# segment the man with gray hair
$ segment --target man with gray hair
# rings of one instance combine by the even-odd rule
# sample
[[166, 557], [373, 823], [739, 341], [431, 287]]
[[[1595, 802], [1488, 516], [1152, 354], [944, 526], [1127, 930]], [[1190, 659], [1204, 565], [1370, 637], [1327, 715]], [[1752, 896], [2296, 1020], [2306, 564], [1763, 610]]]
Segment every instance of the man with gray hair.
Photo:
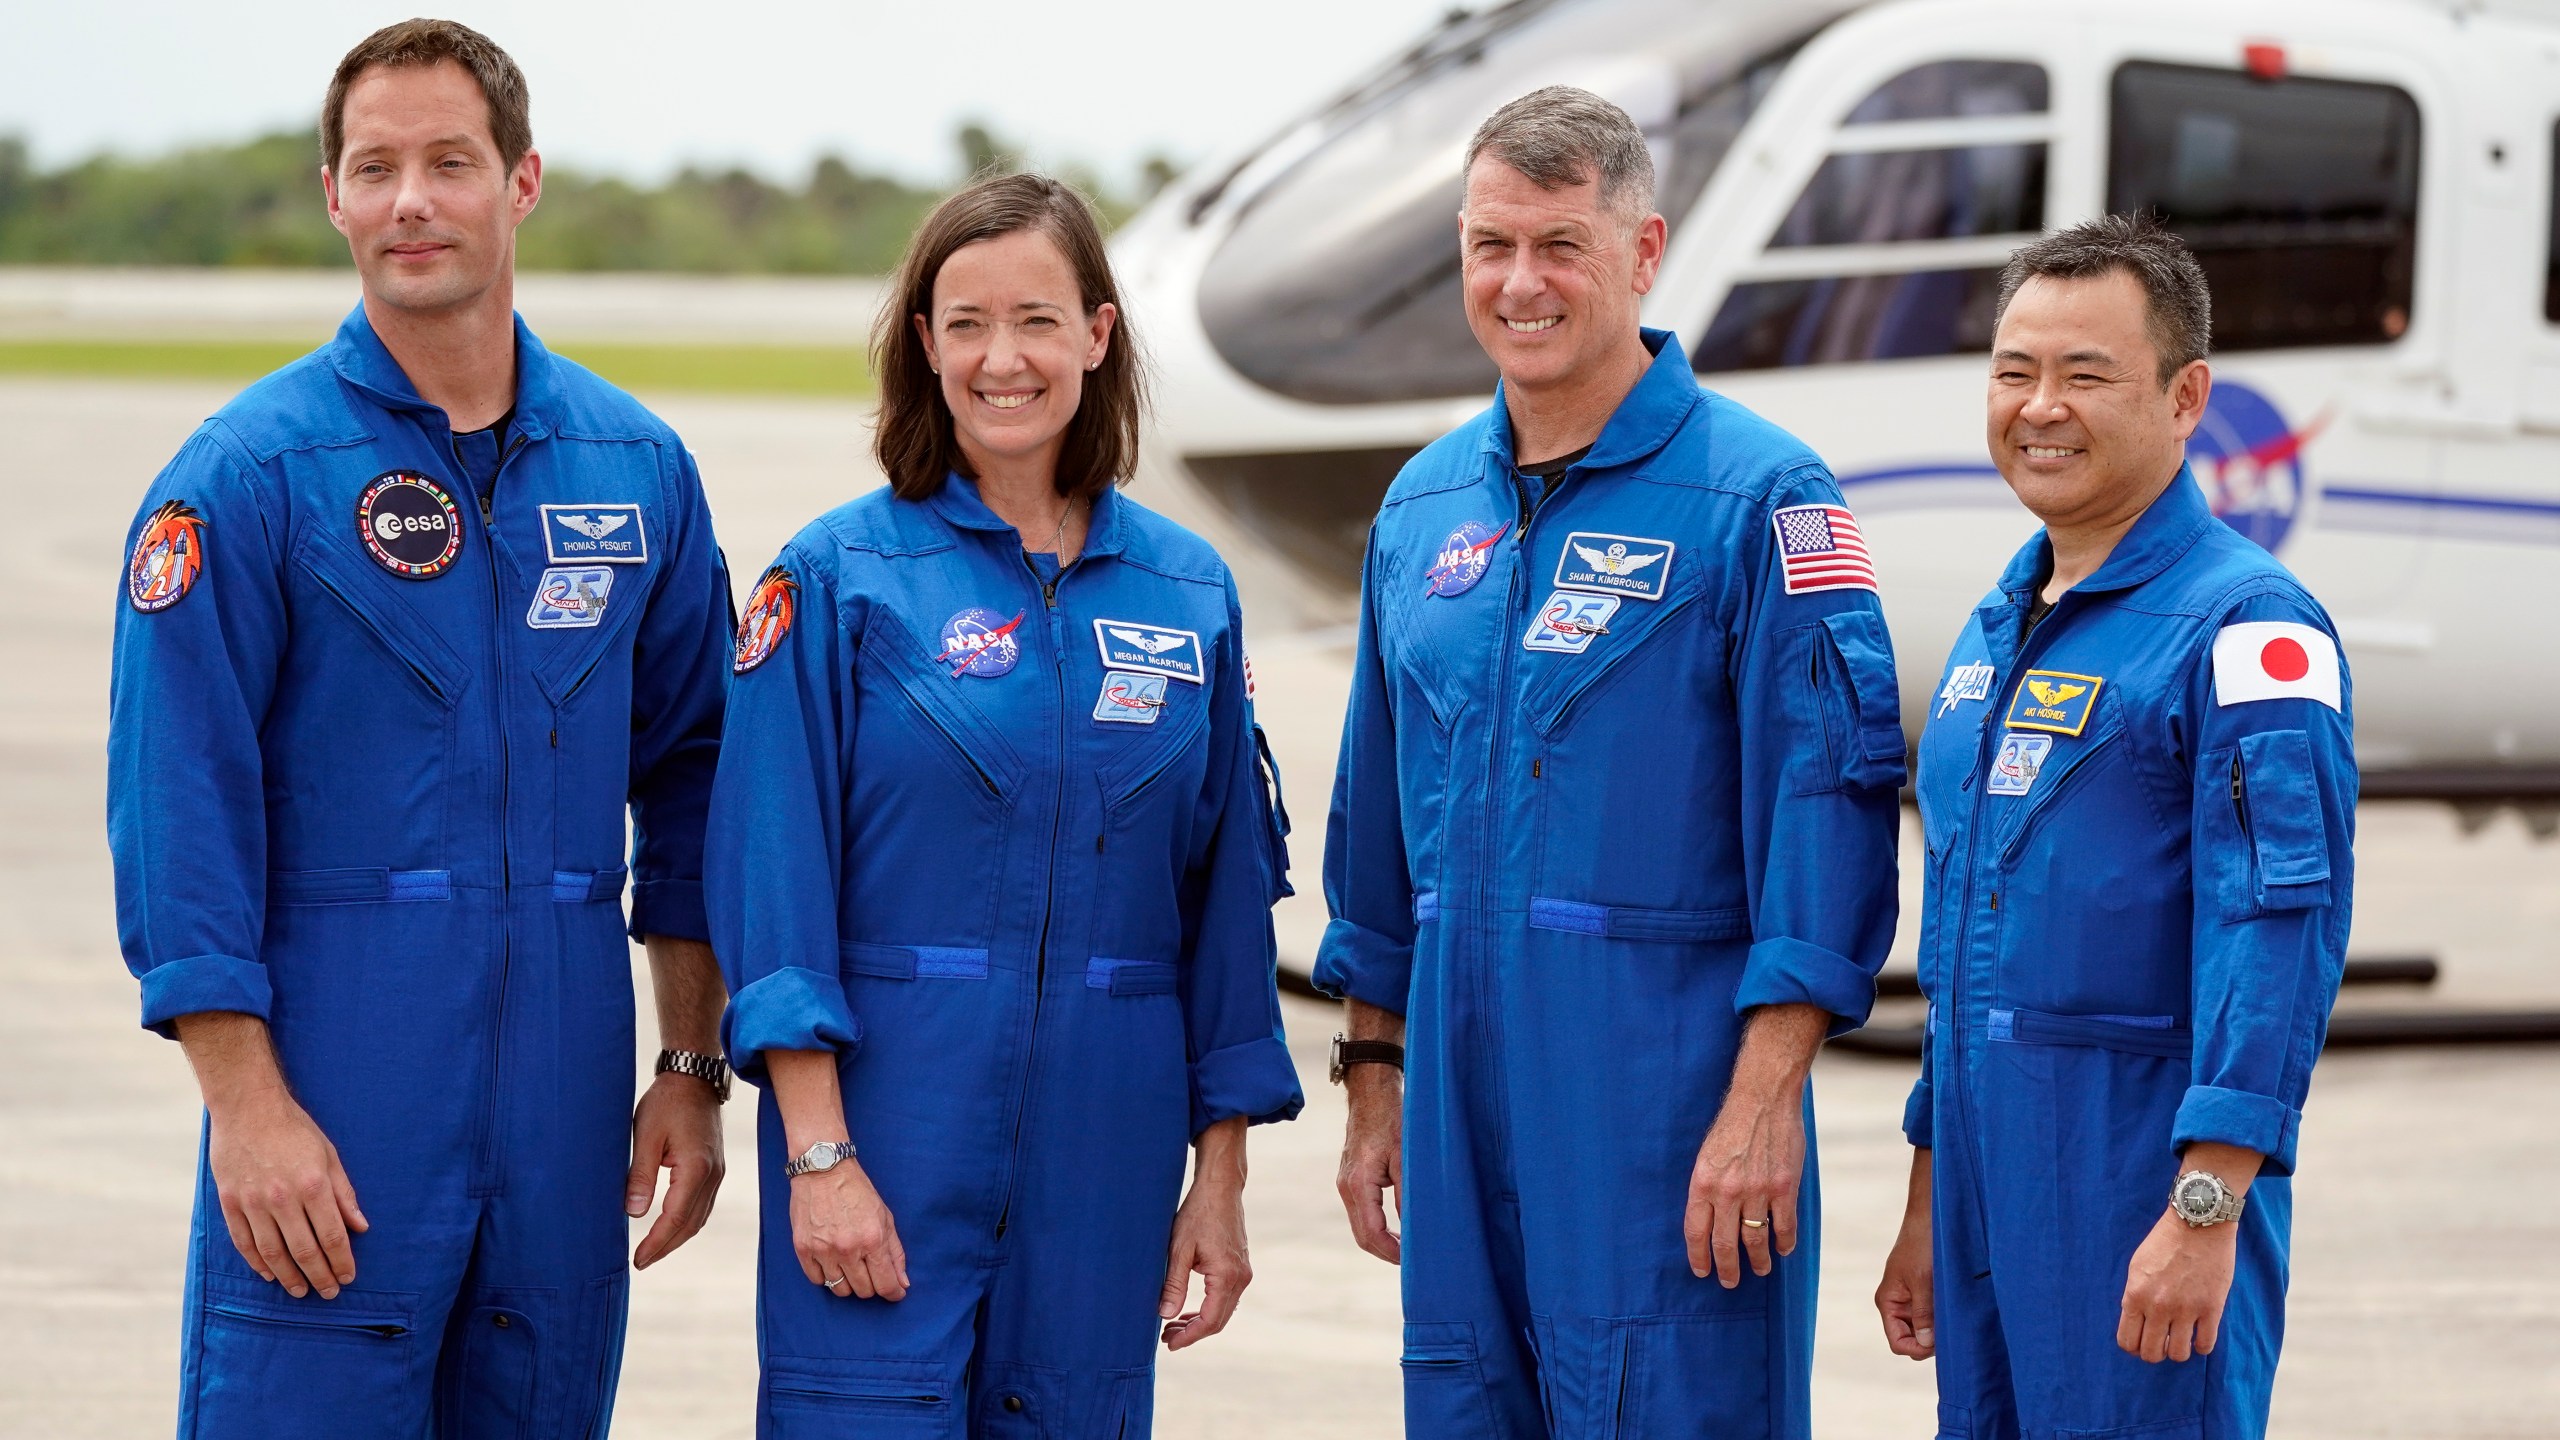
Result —
[[[1697, 384], [1678, 340], [1638, 323], [1666, 243], [1644, 136], [1617, 107], [1562, 86], [1513, 101], [1484, 124], [1469, 147], [1460, 234], [1466, 317], [1502, 376], [1493, 405], [1409, 461], [1382, 504], [1365, 563], [1357, 661], [1324, 867], [1332, 918], [1315, 975], [1348, 1009], [1332, 1077], [1349, 1086], [1351, 1115], [1339, 1185], [1359, 1244], [1404, 1269], [1406, 1434], [1433, 1438], [1807, 1436], [1818, 1218], [1806, 1073], [1823, 1034], [1862, 1022], [1895, 924], [1895, 838], [1904, 746], [1873, 570], [1831, 475], [1805, 445]], [[1401, 1236], [1385, 1220], [1385, 1190], [1397, 1191]]]
[[2333, 628], [2320, 606], [2268, 552], [2216, 520], [2183, 454], [2207, 407], [2210, 305], [2202, 269], [2173, 234], [2145, 217], [2110, 215], [2021, 248], [2004, 273], [1989, 381], [1988, 446], [2005, 480], [2046, 528], [2023, 547], [1957, 639], [1921, 741], [1918, 796], [1930, 865], [1920, 962], [1932, 1033], [1904, 1125], [1915, 1150], [1906, 1218], [1876, 1298], [1894, 1352], [1935, 1362], [1944, 1437], [2263, 1435], [2281, 1335], [2293, 1164], [2306, 1087], [2343, 966], [2351, 900], [2354, 768], [2350, 688]]

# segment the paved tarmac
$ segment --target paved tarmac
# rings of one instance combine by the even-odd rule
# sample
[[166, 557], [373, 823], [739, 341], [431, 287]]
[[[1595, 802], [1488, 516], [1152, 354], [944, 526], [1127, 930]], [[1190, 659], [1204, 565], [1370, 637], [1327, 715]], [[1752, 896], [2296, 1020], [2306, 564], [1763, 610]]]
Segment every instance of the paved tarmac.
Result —
[[[146, 481], [225, 391], [203, 386], [2, 381], [0, 388], [0, 887], [0, 1320], [0, 1435], [66, 1440], [168, 1434], [174, 1411], [177, 1304], [199, 1113], [180, 1051], [134, 1026], [134, 987], [117, 959], [102, 818], [106, 657], [125, 527]], [[2291, 1321], [2275, 1431], [2291, 1440], [2560, 1436], [2560, 1048], [2334, 1054], [2319, 1069], [2302, 1145]], [[1396, 1277], [1351, 1247], [1331, 1187], [1342, 1109], [1321, 1078], [1329, 1008], [1291, 1000], [1287, 1022], [1311, 1103], [1300, 1122], [1254, 1132], [1249, 1206], [1257, 1279], [1230, 1333], [1161, 1365], [1159, 1434], [1241, 1440], [1365, 1440], [1398, 1434]], [[2357, 948], [2372, 953], [2433, 953], [2448, 969], [2438, 997], [2356, 997], [2352, 1002], [2560, 1005], [2560, 844], [2534, 843], [2511, 814], [2468, 836], [2433, 806], [2371, 806], [2363, 814]], [[1885, 1353], [1866, 1297], [1897, 1217], [1907, 1156], [1896, 1129], [1908, 1065], [1832, 1054], [1817, 1069], [1828, 1226], [1816, 1396], [1816, 1433], [1845, 1440], [1932, 1434], [1929, 1371]], [[731, 1110], [731, 1191], [703, 1236], [636, 1282], [616, 1433], [625, 1437], [744, 1437], [752, 1434], [752, 1126], [743, 1105]], [[872, 483], [859, 411], [834, 404], [669, 399], [660, 406], [699, 452], [733, 569], [751, 577], [794, 528], [828, 504]], [[1265, 566], [1243, 566], [1263, 713], [1280, 749], [1296, 814], [1297, 897], [1281, 915], [1284, 952], [1303, 965], [1322, 922], [1316, 870], [1346, 663], [1334, 617]], [[1182, 495], [1142, 482], [1141, 497], [1188, 517]]]

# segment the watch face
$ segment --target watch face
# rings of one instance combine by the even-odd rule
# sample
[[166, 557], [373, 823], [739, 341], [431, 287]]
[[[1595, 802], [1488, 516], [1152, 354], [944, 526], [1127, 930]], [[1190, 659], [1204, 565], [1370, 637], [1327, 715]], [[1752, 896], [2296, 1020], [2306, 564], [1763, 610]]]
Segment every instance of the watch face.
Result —
[[2175, 1195], [2176, 1206], [2183, 1216], [2190, 1219], [2201, 1219], [2211, 1215], [2218, 1207], [2220, 1200], [2220, 1186], [2210, 1177], [2198, 1175], [2185, 1178], [2179, 1182]]
[[811, 1173], [826, 1171], [839, 1163], [840, 1153], [832, 1145], [822, 1142], [812, 1146], [802, 1157], [804, 1164]]

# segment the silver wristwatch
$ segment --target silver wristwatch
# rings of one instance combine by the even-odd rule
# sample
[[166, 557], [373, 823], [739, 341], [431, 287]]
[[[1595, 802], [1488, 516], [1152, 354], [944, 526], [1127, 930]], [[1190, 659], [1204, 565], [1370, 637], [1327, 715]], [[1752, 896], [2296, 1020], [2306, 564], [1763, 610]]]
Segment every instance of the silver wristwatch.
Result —
[[857, 1148], [850, 1142], [816, 1142], [799, 1156], [786, 1163], [783, 1172], [788, 1179], [807, 1174], [825, 1172], [855, 1155]]
[[701, 1080], [712, 1087], [717, 1102], [725, 1104], [731, 1094], [732, 1080], [730, 1068], [721, 1056], [676, 1049], [662, 1049], [655, 1063], [655, 1074], [677, 1073]]
[[2190, 1170], [2181, 1174], [2173, 1185], [2170, 1205], [2179, 1218], [2192, 1228], [2205, 1228], [2235, 1219], [2241, 1214], [2245, 1198], [2234, 1191], [2218, 1176], [2203, 1170]]

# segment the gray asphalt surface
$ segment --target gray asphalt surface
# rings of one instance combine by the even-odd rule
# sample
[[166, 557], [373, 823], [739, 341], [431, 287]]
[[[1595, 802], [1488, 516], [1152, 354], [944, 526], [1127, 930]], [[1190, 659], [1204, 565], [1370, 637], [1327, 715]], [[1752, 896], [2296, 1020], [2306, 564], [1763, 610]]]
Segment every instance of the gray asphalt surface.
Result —
[[[167, 1434], [174, 1416], [178, 1294], [199, 1113], [180, 1051], [136, 1028], [134, 990], [117, 957], [102, 816], [107, 652], [124, 529], [144, 485], [198, 419], [227, 398], [219, 386], [0, 381], [0, 1013], [0, 1351], [0, 1435], [71, 1439]], [[2275, 1427], [2285, 1437], [2553, 1437], [2560, 1426], [2560, 1048], [2334, 1054], [2319, 1069], [2302, 1146], [2291, 1322]], [[1321, 1077], [1329, 1009], [1293, 1000], [1287, 1018], [1311, 1103], [1300, 1122], [1254, 1133], [1249, 1207], [1258, 1277], [1230, 1333], [1161, 1365], [1159, 1434], [1183, 1437], [1372, 1437], [1398, 1434], [1396, 1276], [1351, 1248], [1331, 1185], [1342, 1111]], [[2468, 837], [2437, 807], [2376, 805], [2362, 815], [2359, 950], [2439, 955], [2448, 970], [2439, 995], [2350, 1002], [2560, 1005], [2560, 844], [2533, 842], [2511, 814]], [[1834, 1054], [1817, 1071], [1827, 1206], [1816, 1416], [1824, 1437], [1913, 1437], [1933, 1433], [1929, 1371], [1885, 1353], [1867, 1298], [1898, 1213], [1906, 1155], [1896, 1129], [1909, 1066]], [[732, 1191], [701, 1238], [637, 1281], [616, 1433], [628, 1437], [742, 1437], [752, 1434], [752, 1126], [742, 1106], [731, 1109]], [[700, 454], [733, 569], [751, 577], [793, 529], [828, 504], [872, 483], [859, 411], [840, 405], [675, 399], [660, 404]], [[1262, 714], [1278, 743], [1296, 808], [1299, 898], [1283, 907], [1283, 948], [1303, 965], [1322, 920], [1315, 873], [1346, 663], [1338, 630], [1296, 631], [1308, 613], [1269, 572], [1245, 566]], [[1140, 497], [1184, 515], [1183, 496], [1142, 483]]]

